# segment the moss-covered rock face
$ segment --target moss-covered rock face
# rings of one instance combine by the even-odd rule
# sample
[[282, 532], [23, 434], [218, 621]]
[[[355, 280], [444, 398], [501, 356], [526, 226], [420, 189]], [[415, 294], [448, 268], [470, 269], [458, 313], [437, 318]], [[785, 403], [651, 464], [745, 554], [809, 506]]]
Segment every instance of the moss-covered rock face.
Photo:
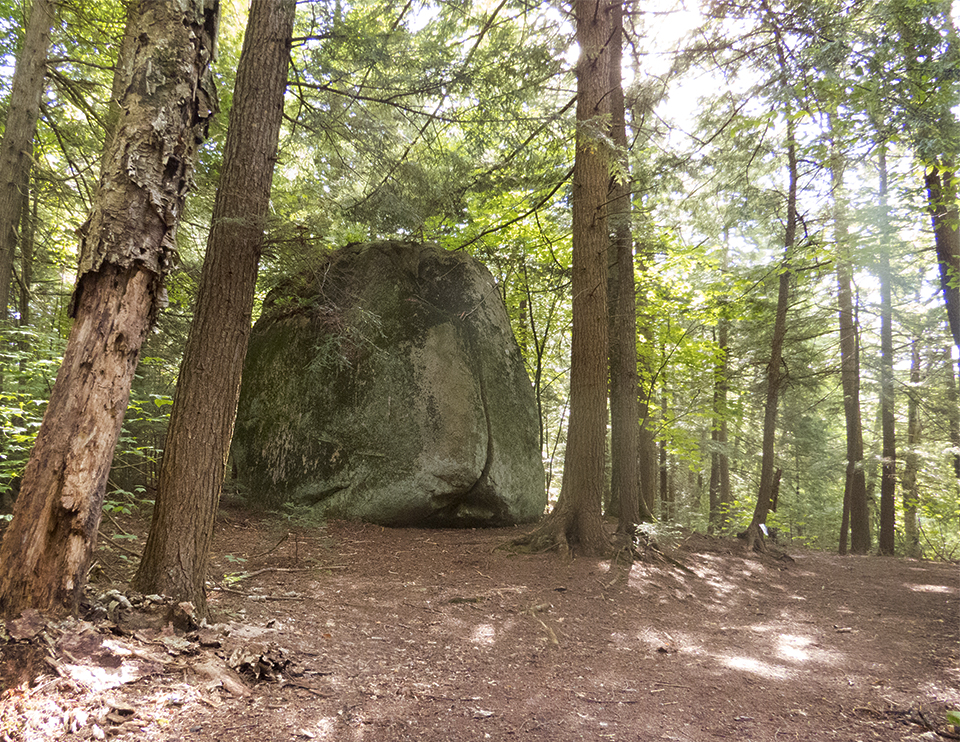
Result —
[[542, 515], [546, 502], [534, 396], [507, 315], [488, 270], [470, 256], [414, 243], [384, 242], [350, 246], [338, 251], [308, 275], [299, 275], [271, 293], [252, 334], [244, 373], [232, 453], [238, 486], [251, 501], [273, 509], [285, 503], [315, 506], [329, 516], [356, 518], [386, 525], [447, 526], [497, 526], [534, 521]]

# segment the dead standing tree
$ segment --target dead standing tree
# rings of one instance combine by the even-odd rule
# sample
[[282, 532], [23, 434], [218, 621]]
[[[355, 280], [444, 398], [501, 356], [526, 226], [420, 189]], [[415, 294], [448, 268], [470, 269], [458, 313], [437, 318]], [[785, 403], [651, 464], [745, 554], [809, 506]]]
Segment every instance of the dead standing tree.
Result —
[[95, 544], [109, 468], [119, 434], [142, 344], [162, 301], [162, 283], [173, 262], [176, 230], [191, 179], [194, 156], [217, 106], [211, 66], [219, 14], [219, 0], [191, 3], [168, 0], [141, 0], [131, 3], [117, 82], [119, 119], [105, 151], [99, 187], [92, 213], [82, 229], [79, 276], [71, 307], [74, 322], [60, 370], [25, 475], [13, 518], [0, 547], [0, 612], [10, 617], [29, 607], [59, 613], [77, 610]]

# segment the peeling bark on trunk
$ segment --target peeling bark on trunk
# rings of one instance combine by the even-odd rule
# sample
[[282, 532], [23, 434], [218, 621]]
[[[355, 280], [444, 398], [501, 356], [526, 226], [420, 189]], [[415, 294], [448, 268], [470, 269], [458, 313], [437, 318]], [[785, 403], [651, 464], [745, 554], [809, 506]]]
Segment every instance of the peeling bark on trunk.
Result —
[[572, 203], [573, 241], [572, 317], [570, 417], [561, 492], [556, 507], [533, 533], [516, 542], [536, 550], [558, 548], [562, 553], [605, 554], [611, 546], [602, 526], [602, 490], [605, 477], [604, 458], [608, 369], [607, 278], [608, 235], [606, 217], [607, 188], [609, 181], [607, 137], [609, 125], [606, 96], [609, 78], [608, 65], [610, 30], [608, 0], [575, 0], [576, 36], [582, 52], [578, 63], [577, 140]]
[[218, 3], [194, 4], [142, 0], [129, 8], [136, 42], [128, 46], [133, 61], [118, 68], [127, 70], [122, 87], [123, 113], [105, 156], [99, 189], [91, 215], [82, 231], [80, 272], [71, 307], [75, 319], [62, 364], [24, 478], [11, 523], [0, 547], [0, 612], [10, 617], [29, 607], [59, 613], [77, 611], [96, 540], [107, 477], [143, 341], [162, 301], [162, 281], [172, 262], [177, 224], [190, 183], [194, 155], [216, 105], [210, 69], [218, 15]]
[[138, 591], [164, 594], [193, 603], [201, 616], [206, 614], [205, 575], [214, 523], [236, 417], [242, 369], [251, 328], [251, 316], [281, 122], [295, 7], [294, 0], [253, 0], [240, 59], [223, 164], [193, 324], [189, 334], [165, 446], [151, 531], [134, 583]]
[[45, 78], [46, 62], [55, 10], [54, 0], [33, 0], [25, 33], [22, 50], [17, 60], [13, 78], [8, 112], [0, 150], [0, 321], [6, 321], [9, 301], [15, 249], [17, 242], [19, 224], [32, 165], [32, 154]]

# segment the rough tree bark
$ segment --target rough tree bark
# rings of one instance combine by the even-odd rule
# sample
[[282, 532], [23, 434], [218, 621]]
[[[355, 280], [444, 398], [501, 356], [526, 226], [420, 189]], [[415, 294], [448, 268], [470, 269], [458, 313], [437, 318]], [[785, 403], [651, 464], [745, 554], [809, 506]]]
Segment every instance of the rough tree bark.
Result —
[[15, 67], [5, 128], [0, 146], [0, 321], [6, 320], [9, 301], [15, 249], [17, 242], [19, 224], [32, 165], [32, 152], [45, 80], [46, 62], [56, 5], [55, 0], [33, 0], [26, 27], [22, 49]]
[[61, 614], [77, 609], [96, 541], [107, 475], [124, 415], [141, 346], [162, 300], [162, 282], [172, 263], [177, 225], [191, 180], [194, 155], [217, 105], [210, 66], [218, 21], [218, 2], [181, 3], [170, 0], [141, 0], [129, 7], [136, 42], [128, 46], [134, 60], [117, 68], [125, 71], [121, 117], [106, 154], [93, 211], [82, 229], [79, 277], [70, 310], [75, 318], [62, 363], [23, 481], [12, 520], [0, 547], [0, 612], [10, 617], [29, 607]]
[[253, 0], [238, 67], [223, 164], [193, 322], [183, 358], [160, 471], [156, 505], [148, 541], [133, 584], [140, 592], [161, 593], [194, 603], [199, 615], [206, 615], [204, 579], [216, 514], [235, 422], [243, 362], [246, 355], [257, 276], [279, 138], [295, 9], [295, 0]]
[[793, 120], [787, 117], [787, 147], [789, 183], [787, 201], [787, 215], [784, 239], [784, 263], [780, 271], [776, 312], [771, 347], [771, 353], [766, 372], [766, 395], [763, 430], [761, 474], [757, 501], [751, 523], [746, 532], [746, 545], [748, 550], [764, 550], [764, 541], [760, 525], [765, 523], [772, 501], [775, 472], [775, 443], [779, 394], [782, 381], [782, 351], [786, 333], [786, 320], [790, 300], [791, 260], [796, 239], [797, 221], [797, 193], [798, 167]]
[[606, 215], [609, 152], [605, 141], [610, 134], [607, 101], [610, 24], [610, 0], [575, 0], [576, 37], [582, 52], [577, 67], [577, 130], [572, 202], [573, 251], [570, 412], [561, 491], [556, 507], [532, 533], [518, 540], [516, 545], [538, 550], [557, 548], [563, 553], [604, 554], [611, 548], [601, 520], [608, 373], [607, 276], [608, 233]]

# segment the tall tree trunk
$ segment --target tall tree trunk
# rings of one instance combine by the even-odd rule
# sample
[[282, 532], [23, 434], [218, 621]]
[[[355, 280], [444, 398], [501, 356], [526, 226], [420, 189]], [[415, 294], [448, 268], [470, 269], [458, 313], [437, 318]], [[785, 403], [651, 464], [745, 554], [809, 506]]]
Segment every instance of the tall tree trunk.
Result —
[[847, 552], [848, 524], [850, 529], [852, 551], [856, 554], [867, 554], [871, 543], [866, 490], [860, 396], [860, 382], [859, 341], [851, 289], [852, 271], [843, 179], [842, 155], [836, 152], [831, 171], [835, 214], [834, 221], [835, 231], [841, 366], [841, 383], [843, 390], [846, 437], [846, 468], [843, 513], [839, 547], [840, 555]]
[[32, 162], [33, 141], [35, 137], [45, 78], [46, 62], [56, 5], [54, 0], [33, 0], [30, 10], [21, 52], [17, 60], [13, 78], [8, 112], [0, 150], [0, 323], [7, 318], [18, 228], [28, 186]]
[[784, 239], [784, 262], [780, 272], [776, 312], [771, 345], [771, 352], [766, 375], [766, 394], [763, 429], [761, 474], [757, 501], [751, 523], [746, 532], [746, 543], [748, 550], [763, 549], [763, 537], [760, 526], [765, 523], [772, 501], [775, 473], [775, 442], [777, 422], [779, 393], [782, 382], [782, 352], [786, 334], [786, 321], [790, 298], [791, 265], [797, 226], [797, 190], [798, 172], [793, 119], [787, 118], [787, 148], [789, 181], [787, 203], [787, 216]]
[[894, 401], [894, 353], [893, 348], [891, 275], [889, 254], [891, 229], [889, 222], [888, 201], [888, 187], [885, 143], [879, 149], [881, 225], [882, 242], [880, 252], [879, 278], [880, 282], [881, 346], [881, 380], [880, 401], [882, 436], [879, 546], [880, 554], [893, 555], [895, 548], [896, 442]]
[[187, 343], [162, 460], [152, 526], [134, 584], [140, 592], [161, 593], [194, 603], [199, 615], [206, 615], [205, 576], [216, 509], [219, 501], [236, 415], [242, 369], [249, 338], [252, 310], [282, 116], [290, 46], [296, 5], [294, 0], [253, 0], [238, 67], [223, 164], [193, 322]]
[[517, 541], [538, 550], [556, 546], [562, 553], [603, 554], [610, 548], [601, 520], [608, 376], [607, 265], [608, 236], [606, 214], [609, 154], [605, 142], [609, 129], [608, 103], [610, 12], [609, 0], [575, 0], [576, 37], [581, 51], [578, 65], [576, 154], [573, 181], [572, 206], [573, 253], [570, 412], [562, 483], [557, 505], [534, 532]]
[[611, 243], [611, 294], [610, 379], [612, 491], [613, 500], [618, 506], [618, 533], [622, 540], [631, 540], [639, 522], [652, 519], [640, 497], [639, 449], [639, 389], [637, 367], [637, 328], [631, 217], [631, 185], [627, 152], [628, 147], [621, 65], [623, 26], [623, 7], [618, 0], [611, 5], [612, 25], [609, 68], [610, 75], [609, 92], [611, 111], [611, 138], [617, 149], [617, 166], [610, 184], [608, 209], [610, 225], [613, 237]]
[[99, 189], [90, 218], [82, 229], [80, 271], [71, 307], [75, 320], [41, 427], [24, 475], [13, 518], [0, 547], [0, 612], [9, 617], [29, 608], [59, 612], [76, 611], [96, 541], [107, 475], [124, 415], [143, 340], [151, 327], [162, 298], [162, 282], [173, 261], [176, 229], [189, 186], [196, 147], [203, 140], [216, 100], [210, 68], [218, 19], [218, 3], [184, 4], [159, 0], [141, 0], [128, 8], [136, 21], [129, 27], [136, 35], [135, 60], [125, 77], [122, 118], [105, 156]]
[[904, 520], [905, 551], [907, 556], [917, 558], [921, 557], [920, 536], [918, 517], [919, 493], [918, 479], [919, 461], [919, 449], [921, 432], [918, 397], [922, 381], [921, 376], [920, 341], [915, 336], [911, 343], [911, 358], [910, 391], [907, 398], [908, 408], [908, 419], [906, 449], [901, 484], [901, 492]]
[[932, 221], [936, 251], [940, 272], [940, 281], [950, 329], [955, 345], [960, 349], [960, 212], [958, 212], [958, 180], [951, 162], [927, 168], [925, 178], [929, 209]]

